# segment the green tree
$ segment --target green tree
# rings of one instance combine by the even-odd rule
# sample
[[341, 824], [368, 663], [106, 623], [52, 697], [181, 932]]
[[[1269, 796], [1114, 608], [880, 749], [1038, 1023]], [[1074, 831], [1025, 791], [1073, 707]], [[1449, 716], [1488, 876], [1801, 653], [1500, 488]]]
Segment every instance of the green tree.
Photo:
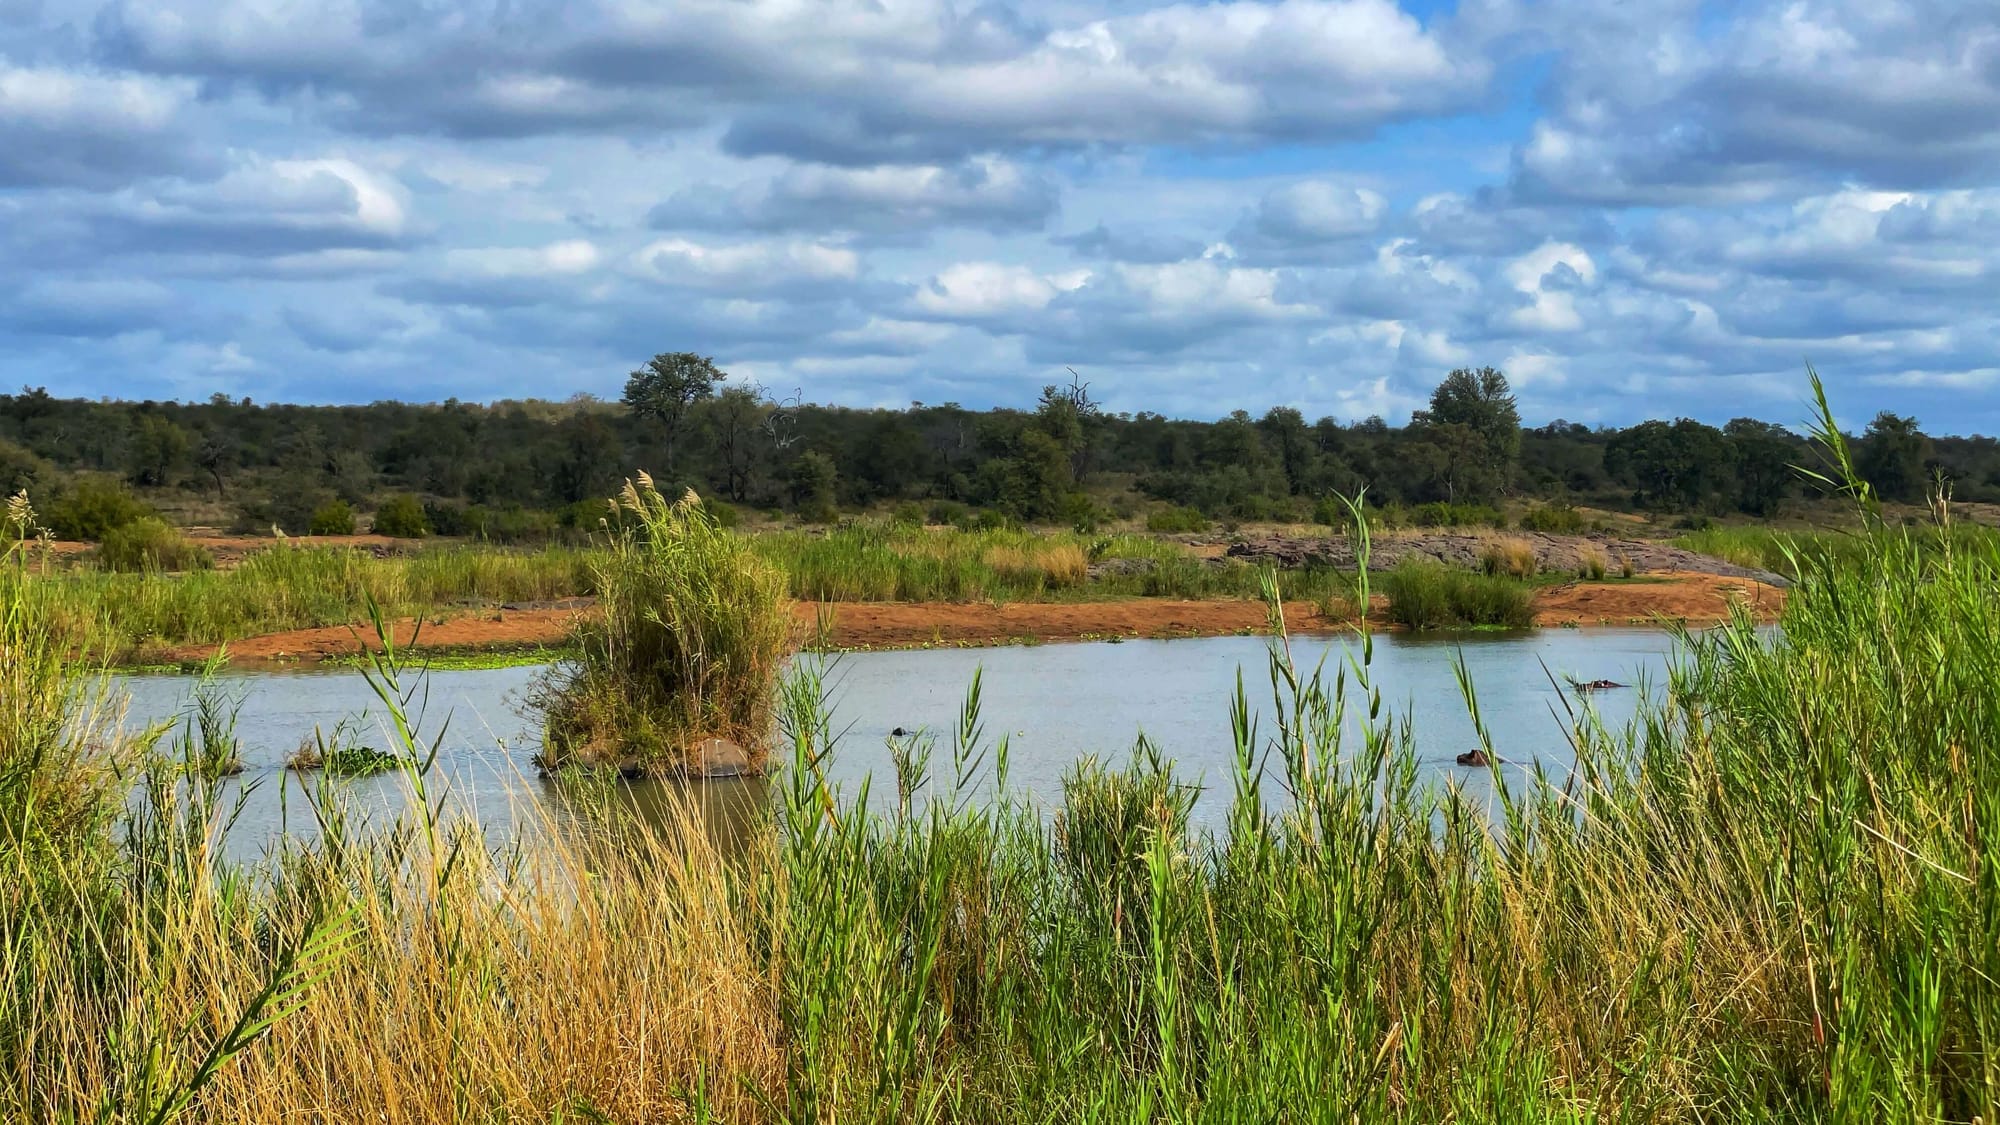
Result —
[[728, 377], [710, 358], [689, 352], [658, 354], [629, 376], [621, 400], [634, 416], [654, 421], [662, 433], [668, 476], [674, 472], [676, 442], [686, 423], [689, 410], [693, 404], [713, 396], [716, 384]]
[[164, 487], [172, 483], [179, 469], [187, 460], [193, 443], [186, 430], [168, 418], [157, 414], [144, 414], [138, 418], [128, 447], [127, 477], [133, 484], [145, 487]]
[[817, 451], [807, 451], [793, 465], [790, 480], [790, 492], [796, 510], [802, 518], [812, 522], [831, 522], [838, 516], [837, 497], [838, 474], [836, 464], [832, 457]]
[[1883, 411], [1872, 420], [1863, 435], [1857, 467], [1879, 497], [1886, 500], [1908, 502], [1922, 499], [1925, 493], [1927, 464], [1932, 454], [1932, 440], [1920, 430], [1917, 419]]
[[1521, 445], [1520, 419], [1517, 404], [1505, 374], [1495, 368], [1453, 369], [1433, 391], [1429, 409], [1412, 414], [1413, 437], [1432, 442], [1449, 468], [1442, 479], [1451, 502], [1489, 501], [1510, 486]]
[[204, 438], [196, 453], [195, 460], [198, 466], [214, 483], [218, 500], [226, 497], [226, 474], [234, 461], [234, 452], [227, 439], [217, 434], [211, 433]]
[[1700, 506], [1720, 489], [1730, 470], [1727, 445], [1720, 430], [1684, 417], [1672, 423], [1650, 420], [1616, 434], [1605, 446], [1606, 469], [1635, 486], [1635, 503], [1691, 509]]
[[1088, 384], [1074, 379], [1068, 386], [1046, 385], [1039, 400], [1034, 421], [1035, 427], [1052, 439], [1063, 454], [1068, 465], [1069, 485], [1079, 485], [1088, 471], [1093, 440], [1102, 422], [1102, 409], [1089, 397]]
[[725, 494], [733, 501], [741, 503], [746, 499], [759, 454], [766, 444], [765, 422], [770, 410], [755, 387], [736, 386], [721, 390], [709, 412], [714, 431], [716, 456], [722, 471]]
[[1790, 494], [1797, 480], [1797, 438], [1782, 427], [1748, 418], [1737, 418], [1726, 424], [1722, 431], [1729, 444], [1734, 468], [1735, 502], [1742, 511], [1759, 516], [1774, 515]]
[[1307, 491], [1313, 478], [1316, 458], [1315, 440], [1299, 411], [1291, 407], [1274, 407], [1256, 423], [1266, 446], [1274, 451], [1286, 477], [1290, 493], [1297, 495]]
[[603, 418], [593, 413], [577, 413], [557, 424], [557, 440], [548, 464], [548, 488], [555, 499], [567, 504], [602, 497], [612, 492], [624, 462], [625, 448], [617, 434]]

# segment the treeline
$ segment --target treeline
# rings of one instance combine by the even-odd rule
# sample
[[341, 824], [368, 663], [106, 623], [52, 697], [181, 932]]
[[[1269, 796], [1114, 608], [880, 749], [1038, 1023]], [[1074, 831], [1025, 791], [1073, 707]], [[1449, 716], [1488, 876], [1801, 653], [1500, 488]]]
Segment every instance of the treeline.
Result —
[[[1495, 505], [1509, 498], [1693, 513], [1774, 515], [1802, 495], [1796, 466], [1817, 460], [1800, 435], [1747, 417], [1718, 428], [1684, 418], [1610, 429], [1560, 421], [1524, 429], [1504, 374], [1492, 369], [1452, 371], [1406, 425], [1307, 417], [1289, 406], [1201, 421], [1103, 411], [1083, 383], [1048, 387], [1030, 409], [971, 410], [954, 403], [875, 411], [773, 401], [757, 388], [733, 383], [704, 357], [669, 352], [633, 374], [622, 401], [381, 402], [363, 406], [264, 405], [217, 395], [204, 402], [119, 402], [56, 398], [40, 387], [0, 397], [0, 489], [52, 504], [87, 480], [114, 476], [154, 497], [178, 491], [219, 503], [239, 530], [337, 531], [359, 511], [387, 509], [398, 526], [515, 539], [596, 523], [604, 498], [635, 468], [648, 468], [664, 488], [688, 486], [732, 504], [826, 520], [843, 510], [887, 503], [922, 505], [934, 518], [992, 517], [1080, 525], [1164, 503], [1214, 519], [1311, 518], [1330, 496], [1362, 489], [1376, 505]], [[2000, 447], [1992, 438], [1927, 437], [1913, 419], [1882, 413], [1855, 439], [1862, 469], [1885, 500], [1919, 501], [1933, 476], [1949, 477], [1960, 500], [2000, 500]]]

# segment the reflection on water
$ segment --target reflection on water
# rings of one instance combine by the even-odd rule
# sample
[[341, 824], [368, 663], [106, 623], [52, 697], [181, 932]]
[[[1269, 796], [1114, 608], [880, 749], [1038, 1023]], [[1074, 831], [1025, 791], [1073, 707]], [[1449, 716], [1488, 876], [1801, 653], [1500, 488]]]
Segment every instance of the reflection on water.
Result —
[[[1191, 778], [1209, 783], [1195, 817], [1212, 820], [1227, 798], [1231, 741], [1228, 714], [1239, 671], [1254, 710], [1271, 713], [1266, 638], [1222, 638], [851, 654], [835, 659], [827, 673], [836, 732], [843, 732], [830, 775], [853, 791], [872, 774], [871, 803], [894, 801], [893, 769], [884, 738], [897, 727], [938, 733], [934, 772], [949, 770], [949, 737], [975, 670], [983, 674], [983, 724], [988, 741], [1009, 740], [1009, 786], [1036, 801], [1053, 801], [1067, 767], [1088, 753], [1121, 760], [1141, 731]], [[1486, 771], [1457, 768], [1453, 758], [1477, 742], [1451, 663], [1461, 654], [1478, 692], [1481, 716], [1511, 770], [1539, 762], [1558, 773], [1570, 762], [1564, 719], [1564, 677], [1661, 685], [1672, 640], [1658, 631], [1590, 629], [1435, 638], [1389, 633], [1376, 640], [1372, 676], [1391, 712], [1411, 719], [1423, 767], [1460, 783], [1475, 802], [1489, 798]], [[540, 734], [524, 703], [538, 668], [431, 673], [411, 712], [425, 738], [441, 740], [435, 786], [446, 785], [453, 805], [475, 817], [496, 840], [544, 818], [560, 826], [590, 802], [559, 800], [555, 782], [539, 777], [531, 762]], [[317, 782], [284, 769], [285, 758], [312, 732], [358, 714], [376, 746], [390, 747], [382, 706], [359, 672], [287, 672], [224, 677], [243, 704], [237, 722], [246, 772], [229, 787], [251, 786], [229, 851], [252, 858], [286, 834], [309, 837], [317, 831], [304, 788]], [[741, 779], [697, 785], [648, 781], [627, 789], [642, 814], [656, 815], [677, 793], [693, 798], [705, 822], [725, 839], [742, 837], [769, 800], [766, 781]], [[132, 726], [173, 716], [186, 707], [193, 680], [176, 676], [126, 676]], [[380, 822], [405, 805], [406, 781], [393, 773], [343, 783], [358, 816]], [[1293, 655], [1305, 668], [1324, 658], [1329, 676], [1351, 655], [1352, 639], [1295, 638]], [[1614, 727], [1631, 718], [1640, 696], [1636, 689], [1591, 696], [1589, 704]]]

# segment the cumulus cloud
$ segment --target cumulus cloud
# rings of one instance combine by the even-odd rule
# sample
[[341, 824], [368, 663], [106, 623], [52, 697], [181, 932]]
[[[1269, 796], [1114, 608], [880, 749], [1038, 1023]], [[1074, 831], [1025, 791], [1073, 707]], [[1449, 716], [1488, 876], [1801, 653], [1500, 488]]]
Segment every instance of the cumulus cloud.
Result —
[[1108, 17], [1038, 21], [992, 6], [965, 8], [939, 0], [879, 4], [864, 0], [685, 0], [665, 6], [603, 0], [578, 5], [539, 0], [476, 13], [446, 5], [415, 8], [385, 0], [300, 5], [292, 0], [114, 0], [96, 23], [104, 56], [138, 70], [226, 79], [273, 95], [299, 97], [356, 128], [493, 136], [635, 126], [680, 128], [720, 118], [729, 121], [724, 147], [741, 154], [773, 153], [832, 163], [937, 162], [1026, 145], [1176, 143], [1213, 138], [1353, 136], [1393, 120], [1460, 105], [1483, 84], [1489, 68], [1479, 55], [1454, 57], [1438, 37], [1390, 0], [1237, 0], [1211, 5], [1168, 5]]
[[1540, 7], [1541, 35], [1563, 45], [1551, 87], [1555, 110], [1516, 151], [1515, 186], [1531, 196], [1625, 205], [1736, 204], [1775, 197], [1793, 186], [1851, 179], [1886, 188], [1944, 187], [1989, 179], [2000, 156], [2000, 9], [1988, 0], [1782, 0], [1743, 6], [1727, 20], [1709, 20], [1693, 5], [1615, 7], [1562, 2]]
[[880, 238], [909, 239], [939, 228], [968, 227], [1000, 233], [1040, 229], [1057, 209], [1057, 189], [1050, 177], [1007, 160], [988, 157], [951, 165], [888, 165], [866, 168], [795, 164], [767, 182], [728, 190], [708, 185], [683, 191], [648, 212], [648, 224], [658, 229], [699, 229], [804, 230], [869, 234]]
[[860, 273], [860, 258], [853, 249], [814, 242], [790, 240], [764, 240], [724, 244], [705, 244], [677, 237], [653, 241], [632, 254], [629, 262], [636, 275], [664, 285], [751, 291], [796, 285], [854, 281]]
[[1060, 294], [1078, 289], [1090, 279], [1091, 272], [1083, 269], [1044, 275], [1026, 266], [987, 262], [963, 262], [950, 265], [917, 289], [912, 302], [921, 312], [951, 319], [974, 320], [1045, 310]]
[[148, 175], [199, 170], [208, 163], [183, 127], [182, 111], [190, 92], [188, 83], [128, 75], [107, 75], [48, 67], [11, 67], [0, 54], [0, 187], [64, 186], [90, 188], [114, 187]]
[[1471, 0], [1440, 12], [1385, 0], [635, 0], [315, 0], [116, 0], [35, 9], [0, 2], [0, 337], [26, 377], [81, 394], [245, 393], [306, 399], [611, 392], [638, 356], [692, 347], [766, 381], [839, 402], [1021, 403], [1067, 363], [1089, 371], [1113, 407], [1207, 416], [1288, 401], [1312, 413], [1406, 415], [1450, 366], [1496, 363], [1513, 373], [1528, 414], [1599, 420], [1795, 411], [1801, 356], [1811, 356], [1859, 410], [1894, 407], [1968, 426], [2000, 427], [2000, 404], [1985, 401], [2000, 333], [2000, 9], [1993, 0], [1756, 0], [1730, 5]]

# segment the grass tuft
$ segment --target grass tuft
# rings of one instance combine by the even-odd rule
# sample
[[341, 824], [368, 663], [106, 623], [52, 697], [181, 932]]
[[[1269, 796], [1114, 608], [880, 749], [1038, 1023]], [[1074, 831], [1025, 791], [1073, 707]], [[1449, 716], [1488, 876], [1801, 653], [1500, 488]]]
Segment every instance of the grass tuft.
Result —
[[693, 767], [697, 746], [717, 738], [744, 748], [756, 768], [766, 752], [779, 666], [788, 650], [793, 622], [784, 577], [735, 534], [718, 526], [692, 492], [670, 502], [643, 476], [617, 500], [636, 526], [617, 535], [598, 575], [601, 614], [579, 624], [576, 657], [554, 668], [536, 692], [536, 704], [546, 717], [543, 768], [614, 765], [625, 771], [683, 772]]

